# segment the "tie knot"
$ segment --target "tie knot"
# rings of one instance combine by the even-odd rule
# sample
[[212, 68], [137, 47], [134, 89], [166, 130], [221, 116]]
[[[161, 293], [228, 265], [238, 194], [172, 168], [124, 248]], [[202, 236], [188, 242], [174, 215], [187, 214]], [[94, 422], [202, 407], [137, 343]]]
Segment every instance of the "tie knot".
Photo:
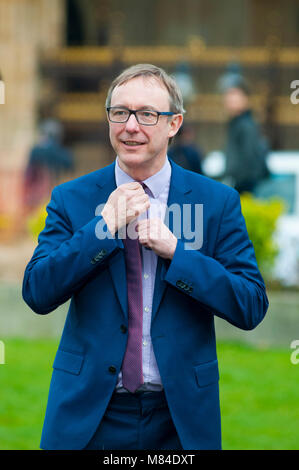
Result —
[[147, 185], [143, 182], [141, 181], [137, 181], [142, 187], [147, 194], [149, 195], [151, 192], [151, 191]]
[[151, 192], [149, 188], [144, 182], [140, 182], [140, 183], [146, 194], [150, 195], [150, 191]]

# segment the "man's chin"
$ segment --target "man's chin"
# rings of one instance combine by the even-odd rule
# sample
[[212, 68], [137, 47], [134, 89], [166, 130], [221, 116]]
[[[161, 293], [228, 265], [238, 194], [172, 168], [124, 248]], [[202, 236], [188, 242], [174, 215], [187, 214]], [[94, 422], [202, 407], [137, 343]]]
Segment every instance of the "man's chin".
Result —
[[120, 151], [122, 152], [118, 152], [118, 155], [120, 162], [127, 166], [132, 167], [140, 166], [144, 161], [145, 157], [143, 153], [136, 151]]

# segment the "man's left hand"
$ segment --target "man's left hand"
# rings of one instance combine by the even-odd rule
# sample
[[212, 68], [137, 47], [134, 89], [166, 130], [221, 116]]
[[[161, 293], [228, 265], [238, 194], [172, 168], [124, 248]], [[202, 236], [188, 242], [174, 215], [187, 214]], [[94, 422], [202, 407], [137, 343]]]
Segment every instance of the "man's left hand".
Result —
[[138, 222], [137, 230], [139, 239], [139, 241], [144, 247], [152, 249], [158, 256], [168, 259], [172, 259], [176, 248], [177, 243], [177, 239], [174, 235], [164, 223], [161, 219], [157, 218], [151, 219], [143, 219]]

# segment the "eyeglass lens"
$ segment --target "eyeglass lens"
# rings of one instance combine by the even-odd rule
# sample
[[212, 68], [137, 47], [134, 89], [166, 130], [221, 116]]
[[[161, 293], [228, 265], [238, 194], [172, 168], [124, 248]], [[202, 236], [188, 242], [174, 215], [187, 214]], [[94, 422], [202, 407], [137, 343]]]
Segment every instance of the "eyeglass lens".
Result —
[[[138, 110], [140, 111], [135, 111], [133, 114], [135, 114], [137, 121], [141, 124], [155, 124], [158, 120], [158, 116], [159, 116], [157, 112], [150, 110]], [[122, 123], [126, 122], [129, 118], [129, 117], [132, 112], [128, 110], [120, 108], [110, 108], [109, 113], [109, 119], [115, 122]]]

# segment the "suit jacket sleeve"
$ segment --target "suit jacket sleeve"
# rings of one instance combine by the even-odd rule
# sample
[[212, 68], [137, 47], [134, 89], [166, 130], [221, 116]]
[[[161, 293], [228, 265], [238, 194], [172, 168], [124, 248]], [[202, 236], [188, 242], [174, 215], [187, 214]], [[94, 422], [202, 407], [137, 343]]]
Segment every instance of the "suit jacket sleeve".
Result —
[[185, 249], [184, 243], [178, 239], [176, 250], [165, 277], [165, 281], [180, 289], [195, 299], [205, 308], [239, 328], [247, 330], [255, 328], [262, 320], [268, 308], [268, 301], [263, 280], [258, 269], [252, 244], [248, 237], [246, 226], [241, 210], [239, 194], [235, 191], [229, 191], [220, 222], [213, 256], [208, 256], [196, 250]]
[[101, 269], [106, 265], [105, 261], [112, 253], [116, 253], [119, 247], [119, 241], [111, 237], [100, 240], [96, 235], [96, 225], [103, 218], [97, 215], [85, 225], [73, 233], [72, 226], [65, 213], [59, 187], [53, 189], [51, 200], [47, 207], [47, 216], [44, 230], [39, 234], [37, 246], [30, 261], [25, 270], [22, 289], [22, 294], [25, 301], [36, 313], [45, 314], [50, 312], [69, 299], [75, 291], [82, 286]]

